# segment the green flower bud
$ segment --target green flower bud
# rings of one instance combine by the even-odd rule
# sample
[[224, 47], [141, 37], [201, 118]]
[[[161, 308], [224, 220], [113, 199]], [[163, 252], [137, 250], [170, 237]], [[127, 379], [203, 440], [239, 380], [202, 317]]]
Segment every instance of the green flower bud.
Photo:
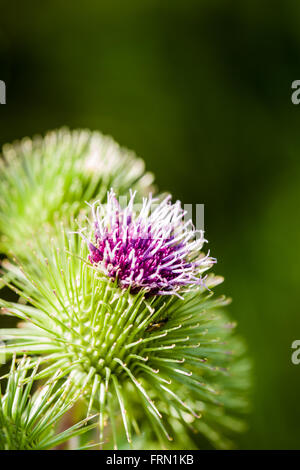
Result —
[[119, 195], [131, 188], [138, 189], [141, 194], [148, 194], [154, 177], [149, 173], [145, 173], [145, 166], [143, 160], [137, 158], [133, 152], [121, 147], [111, 138], [100, 133], [81, 130], [69, 131], [67, 128], [47, 133], [44, 138], [37, 136], [32, 140], [26, 138], [11, 145], [7, 144], [3, 147], [3, 159], [0, 159], [0, 252], [7, 254], [12, 253], [21, 257], [26, 256], [26, 242], [35, 239], [42, 225], [46, 223], [54, 225], [62, 218], [66, 219], [77, 214], [86, 208], [85, 201], [102, 200], [112, 185]]
[[[82, 421], [59, 433], [55, 433], [55, 428], [64, 414], [70, 410], [78, 398], [78, 394], [72, 387], [70, 380], [60, 384], [58, 378], [60, 371], [58, 370], [51, 379], [42, 386], [31, 396], [34, 381], [36, 377], [39, 361], [33, 369], [31, 360], [24, 355], [17, 368], [14, 356], [10, 371], [7, 377], [7, 386], [3, 396], [0, 389], [0, 450], [48, 450], [64, 443], [75, 437], [86, 433], [95, 427], [95, 423], [85, 426], [92, 417]], [[81, 389], [80, 394], [85, 392]]]

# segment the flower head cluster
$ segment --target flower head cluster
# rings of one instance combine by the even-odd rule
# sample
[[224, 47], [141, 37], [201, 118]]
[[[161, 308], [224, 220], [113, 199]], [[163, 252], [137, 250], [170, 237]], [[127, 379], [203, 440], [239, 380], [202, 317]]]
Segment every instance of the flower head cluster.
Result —
[[184, 221], [186, 213], [182, 208], [179, 201], [172, 205], [169, 196], [159, 203], [151, 197], [145, 198], [138, 211], [135, 203], [135, 193], [131, 192], [128, 205], [122, 209], [112, 189], [108, 194], [106, 205], [96, 203], [92, 205], [94, 229], [94, 241], [88, 241], [90, 262], [111, 278], [117, 279], [121, 287], [134, 289], [147, 288], [151, 294], [174, 294], [179, 295], [177, 291], [185, 290], [193, 285], [203, 285], [204, 279], [202, 275], [216, 260], [212, 258], [207, 253], [206, 257], [200, 252], [205, 241], [203, 231], [199, 231], [194, 228], [191, 220]]
[[[168, 442], [175, 438], [171, 448], [194, 448], [196, 444], [192, 436], [199, 431], [216, 446], [222, 448], [232, 446], [226, 435], [244, 428], [238, 414], [247, 410], [246, 389], [249, 385], [249, 364], [244, 355], [244, 343], [233, 335], [233, 324], [222, 310], [229, 303], [224, 296], [217, 298], [204, 290], [222, 282], [222, 278], [203, 274], [217, 261], [201, 251], [205, 242], [203, 230], [196, 230], [179, 201], [172, 203], [171, 198], [160, 199], [144, 198], [141, 203], [138, 195], [150, 194], [152, 176], [144, 172], [144, 164], [130, 152], [121, 148], [110, 138], [98, 133], [59, 131], [32, 141], [27, 140], [4, 149], [0, 172], [0, 250], [9, 257], [0, 266], [0, 289], [5, 284], [21, 299], [17, 303], [0, 298], [0, 314], [11, 315], [22, 321], [16, 328], [0, 328], [0, 353], [13, 358], [5, 392], [0, 395], [0, 449], [51, 449], [76, 436], [83, 435], [79, 448], [89, 448], [92, 428], [97, 425], [100, 444], [116, 450], [125, 437], [130, 445], [142, 448], [170, 448]], [[87, 212], [83, 210], [84, 201], [96, 201], [92, 207], [91, 228], [80, 231], [84, 241], [79, 241], [78, 232], [73, 231], [77, 214], [81, 221]], [[86, 409], [87, 419], [68, 427], [68, 413], [77, 400], [82, 397], [80, 411]], [[115, 195], [126, 194], [131, 186], [130, 198], [124, 204]], [[36, 381], [43, 381], [42, 387], [30, 395]], [[26, 354], [16, 368], [17, 356]], [[116, 189], [108, 192], [106, 205], [103, 201], [110, 186]], [[63, 432], [57, 427], [63, 417]], [[99, 418], [94, 422], [93, 410]]]

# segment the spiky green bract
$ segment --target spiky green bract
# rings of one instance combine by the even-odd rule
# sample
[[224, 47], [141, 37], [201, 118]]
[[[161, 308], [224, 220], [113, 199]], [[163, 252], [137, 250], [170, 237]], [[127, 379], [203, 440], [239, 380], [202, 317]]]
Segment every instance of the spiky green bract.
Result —
[[0, 391], [0, 450], [44, 450], [51, 449], [66, 442], [70, 439], [85, 433], [96, 426], [92, 424], [86, 426], [88, 419], [80, 422], [60, 433], [55, 433], [55, 428], [65, 413], [71, 409], [78, 396], [78, 392], [73, 391], [71, 381], [65, 381], [61, 384], [58, 380], [59, 369], [51, 379], [42, 386], [31, 396], [34, 381], [37, 375], [38, 361], [33, 369], [31, 360], [24, 355], [17, 367], [14, 356], [8, 377], [6, 389], [2, 396]]
[[[223, 447], [227, 446], [227, 431], [239, 431], [241, 425], [236, 413], [245, 410], [244, 398], [247, 376], [247, 364], [242, 363], [243, 348], [239, 340], [232, 335], [232, 327], [221, 308], [227, 304], [227, 299], [214, 297], [205, 287], [184, 294], [184, 300], [174, 296], [150, 296], [145, 289], [133, 294], [128, 290], [119, 288], [116, 282], [107, 278], [87, 262], [87, 246], [77, 235], [68, 237], [64, 233], [51, 242], [42, 245], [37, 252], [31, 254], [34, 267], [6, 266], [15, 278], [13, 288], [23, 299], [22, 303], [10, 303], [2, 301], [2, 312], [16, 316], [23, 321], [21, 328], [0, 330], [0, 334], [7, 342], [5, 349], [6, 354], [12, 353], [40, 355], [42, 367], [36, 378], [50, 377], [59, 368], [65, 376], [70, 375], [79, 388], [84, 381], [88, 384], [87, 412], [94, 408], [99, 412], [100, 441], [103, 441], [105, 423], [110, 422], [111, 436], [108, 446], [117, 448], [121, 440], [118, 424], [121, 418], [127, 440], [130, 444], [134, 436], [147, 428], [146, 421], [151, 425], [157, 448], [168, 447], [168, 440], [181, 445], [183, 438], [188, 444], [195, 432], [200, 431], [216, 445]], [[219, 278], [209, 275], [205, 284], [211, 288], [219, 282]]]
[[56, 217], [75, 215], [85, 206], [85, 201], [89, 201], [95, 198], [102, 200], [106, 195], [107, 191], [113, 186], [119, 194], [126, 193], [131, 188], [136, 188], [141, 193], [148, 193], [153, 179], [151, 173], [145, 173], [145, 166], [143, 161], [135, 156], [133, 152], [120, 147], [113, 139], [100, 133], [83, 130], [70, 131], [66, 129], [50, 132], [43, 138], [39, 135], [32, 140], [27, 138], [13, 144], [3, 146], [3, 157], [0, 161], [0, 252], [8, 254], [12, 252], [24, 257], [26, 253], [25, 247], [27, 241], [35, 238], [37, 232], [45, 221], [54, 225]]

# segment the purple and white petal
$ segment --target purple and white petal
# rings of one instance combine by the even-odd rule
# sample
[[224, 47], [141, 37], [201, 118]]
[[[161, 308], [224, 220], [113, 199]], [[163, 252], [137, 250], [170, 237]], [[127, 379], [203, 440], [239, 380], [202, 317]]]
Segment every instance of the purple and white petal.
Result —
[[113, 279], [117, 279], [121, 287], [135, 289], [147, 288], [150, 293], [162, 295], [179, 295], [194, 286], [204, 285], [204, 278], [201, 274], [211, 267], [217, 260], [201, 252], [205, 240], [203, 231], [196, 230], [190, 220], [185, 220], [185, 213], [179, 201], [172, 205], [170, 195], [159, 203], [151, 196], [144, 198], [142, 204], [135, 207], [135, 193], [130, 192], [130, 199], [128, 204], [125, 208], [121, 208], [112, 189], [107, 195], [107, 204], [95, 203], [92, 208], [93, 224], [93, 241], [88, 241], [89, 261], [102, 272]]

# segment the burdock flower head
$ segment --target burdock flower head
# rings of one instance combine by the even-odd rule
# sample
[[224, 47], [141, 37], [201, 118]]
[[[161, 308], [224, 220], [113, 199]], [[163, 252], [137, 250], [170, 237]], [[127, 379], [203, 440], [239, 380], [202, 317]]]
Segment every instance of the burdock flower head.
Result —
[[[243, 342], [234, 332], [234, 325], [224, 310], [229, 301], [223, 296], [215, 296], [211, 290], [222, 281], [222, 277], [204, 274], [216, 261], [201, 251], [205, 242], [203, 231], [197, 231], [178, 201], [172, 204], [170, 196], [161, 201], [147, 197], [138, 205], [139, 196], [148, 195], [153, 177], [144, 172], [144, 163], [109, 138], [97, 133], [60, 131], [44, 137], [6, 147], [3, 152], [4, 159], [0, 166], [0, 251], [13, 257], [0, 264], [0, 287], [9, 286], [20, 300], [16, 302], [0, 299], [0, 314], [10, 315], [22, 321], [14, 328], [0, 328], [0, 353], [14, 357], [26, 355], [17, 369], [13, 364], [5, 394], [0, 397], [0, 448], [48, 449], [82, 432], [84, 420], [57, 434], [51, 428], [79, 397], [78, 410], [98, 427], [96, 441], [106, 448], [164, 448], [191, 449], [199, 446], [197, 432], [220, 448], [232, 446], [231, 434], [243, 430], [242, 415], [248, 408], [249, 366]], [[92, 217], [80, 232], [82, 239], [75, 230], [75, 217], [82, 221], [87, 208], [85, 201], [98, 201], [91, 205]], [[132, 188], [128, 204], [119, 203], [112, 189], [108, 194], [107, 203], [103, 204], [107, 191], [112, 186], [119, 196]], [[32, 382], [49, 379], [42, 390], [30, 398]], [[89, 431], [79, 446], [88, 446]]]
[[0, 313], [16, 316], [22, 321], [18, 328], [0, 329], [0, 336], [6, 344], [1, 348], [8, 354], [40, 356], [40, 366], [34, 380], [46, 379], [58, 370], [60, 379], [71, 380], [77, 394], [84, 390], [82, 405], [87, 416], [98, 414], [99, 441], [107, 448], [117, 448], [124, 445], [124, 438], [135, 448], [191, 448], [195, 447], [194, 436], [199, 431], [217, 447], [228, 447], [232, 445], [227, 436], [244, 428], [239, 416], [247, 410], [247, 396], [249, 365], [244, 356], [244, 344], [234, 333], [234, 325], [223, 311], [228, 302], [223, 296], [217, 297], [204, 287], [212, 289], [223, 279], [210, 273], [206, 279], [204, 272], [216, 261], [200, 251], [205, 241], [203, 233], [196, 230], [190, 221], [185, 221], [185, 213], [179, 202], [172, 204], [169, 197], [159, 203], [151, 198], [144, 199], [139, 208], [135, 203], [135, 193], [131, 194], [129, 202], [125, 207], [117, 202], [114, 192], [109, 191], [107, 205], [92, 204], [92, 232], [71, 233], [68, 225], [57, 226], [48, 240], [38, 240], [38, 250], [30, 250], [33, 262], [29, 264], [19, 260], [3, 263], [3, 282], [22, 297], [22, 302], [15, 303], [0, 300]]
[[208, 255], [204, 256], [201, 252], [205, 240], [203, 231], [195, 229], [191, 220], [185, 220], [186, 214], [179, 201], [172, 205], [169, 195], [161, 203], [151, 197], [144, 198], [141, 205], [135, 204], [135, 192], [130, 192], [130, 199], [128, 205], [122, 209], [112, 189], [108, 194], [106, 205], [96, 203], [92, 205], [94, 233], [92, 241], [86, 239], [88, 244], [90, 262], [110, 278], [117, 279], [120, 286], [124, 288], [130, 287], [133, 292], [141, 288], [148, 290], [150, 294], [171, 295], [176, 295], [180, 296], [179, 292], [185, 291], [194, 286], [203, 286], [205, 279], [202, 275], [216, 260]]

